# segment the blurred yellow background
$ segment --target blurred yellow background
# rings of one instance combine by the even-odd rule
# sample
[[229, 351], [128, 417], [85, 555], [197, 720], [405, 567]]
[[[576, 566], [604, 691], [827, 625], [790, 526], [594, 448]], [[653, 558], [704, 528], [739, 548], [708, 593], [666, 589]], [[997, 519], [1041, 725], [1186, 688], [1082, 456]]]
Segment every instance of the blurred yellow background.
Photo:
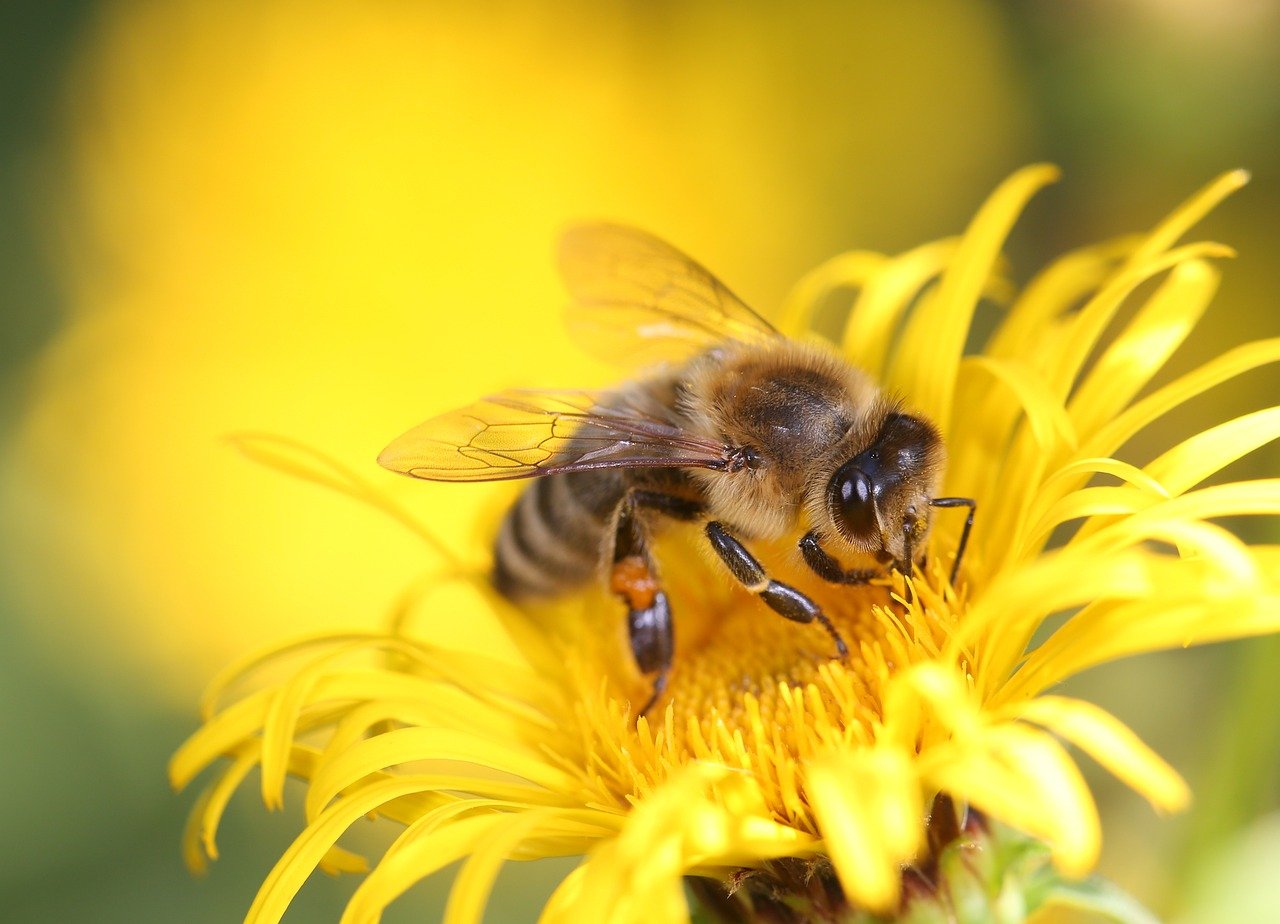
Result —
[[[306, 631], [377, 625], [405, 586], [434, 561], [403, 528], [362, 506], [250, 463], [224, 437], [244, 430], [283, 434], [321, 450], [419, 513], [443, 539], [463, 545], [494, 490], [396, 480], [371, 462], [386, 441], [420, 419], [500, 386], [602, 384], [612, 373], [578, 355], [561, 329], [551, 248], [568, 222], [599, 217], [635, 223], [674, 240], [768, 314], [803, 271], [851, 247], [892, 252], [957, 231], [997, 180], [1032, 159], [1062, 164], [1067, 179], [1036, 203], [1013, 237], [1015, 275], [1022, 279], [1059, 249], [1145, 227], [1215, 173], [1244, 165], [1255, 182], [1211, 218], [1203, 233], [1239, 248], [1202, 336], [1175, 359], [1179, 370], [1238, 341], [1280, 333], [1280, 6], [1243, 0], [997, 4], [976, 1], [770, 4], [597, 2], [554, 5], [376, 2], [44, 2], [8, 0], [0, 67], [0, 269], [4, 283], [0, 602], [7, 642], [0, 651], [0, 702], [12, 742], [0, 764], [0, 904], [8, 921], [236, 921], [298, 820], [265, 816], [247, 793], [223, 837], [223, 858], [205, 882], [187, 877], [176, 848], [187, 800], [164, 786], [166, 754], [195, 723], [194, 700], [211, 674], [235, 656]], [[1211, 922], [1215, 888], [1243, 900], [1220, 871], [1242, 825], [1277, 805], [1280, 682], [1270, 678], [1280, 647], [1267, 642], [1143, 658], [1085, 676], [1074, 690], [1112, 707], [1191, 778], [1201, 802], [1188, 819], [1156, 820], [1136, 797], [1099, 782], [1109, 840], [1103, 870], [1163, 913]], [[516, 869], [490, 920], [530, 921], [556, 867]], [[1259, 376], [1197, 408], [1202, 421], [1274, 401], [1276, 376]], [[321, 881], [306, 889], [290, 920], [335, 920], [351, 881]], [[408, 897], [391, 920], [433, 920], [440, 912], [438, 883]], [[1280, 453], [1267, 448], [1232, 473], [1275, 472]]]

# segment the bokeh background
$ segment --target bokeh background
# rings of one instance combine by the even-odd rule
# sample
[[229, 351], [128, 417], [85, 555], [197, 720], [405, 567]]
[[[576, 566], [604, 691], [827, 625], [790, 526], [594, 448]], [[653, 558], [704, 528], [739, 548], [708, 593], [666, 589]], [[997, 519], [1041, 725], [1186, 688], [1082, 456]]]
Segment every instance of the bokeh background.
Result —
[[[0, 832], [0, 903], [5, 921], [236, 921], [299, 823], [298, 805], [269, 817], [249, 790], [233, 806], [213, 873], [196, 881], [182, 867], [177, 844], [191, 796], [170, 793], [166, 757], [196, 722], [196, 696], [228, 660], [302, 632], [375, 625], [428, 560], [424, 546], [390, 518], [248, 462], [223, 437], [244, 430], [292, 436], [358, 471], [460, 543], [486, 492], [397, 481], [370, 461], [387, 439], [427, 415], [502, 385], [591, 385], [609, 372], [578, 357], [557, 325], [562, 298], [549, 258], [558, 230], [575, 219], [606, 217], [641, 224], [681, 244], [767, 312], [806, 269], [850, 247], [892, 252], [957, 231], [1000, 178], [1033, 159], [1060, 163], [1066, 180], [1039, 198], [1016, 230], [1009, 254], [1021, 279], [1060, 249], [1146, 227], [1214, 174], [1242, 165], [1255, 180], [1199, 230], [1240, 249], [1202, 333], [1175, 358], [1181, 370], [1233, 343], [1280, 332], [1280, 5], [1266, 0], [1104, 0], [1007, 4], [972, 0], [884, 3], [413, 3], [388, 0], [5, 0], [0, 7], [0, 543]], [[1135, 796], [1095, 773], [1108, 836], [1102, 870], [1161, 913], [1184, 922], [1267, 920], [1277, 895], [1280, 646], [1263, 641], [1142, 658], [1093, 672], [1073, 685], [1129, 722], [1192, 780], [1199, 802], [1187, 817], [1160, 820]], [[506, 876], [489, 920], [528, 922], [564, 865], [532, 864]], [[1190, 410], [1187, 425], [1273, 402], [1280, 379], [1265, 373], [1217, 392]], [[354, 880], [311, 882], [287, 921], [335, 921]], [[443, 881], [410, 893], [388, 920], [437, 920]], [[1265, 448], [1229, 474], [1276, 473], [1280, 454]], [[1274, 541], [1274, 527], [1252, 523], [1250, 537]]]

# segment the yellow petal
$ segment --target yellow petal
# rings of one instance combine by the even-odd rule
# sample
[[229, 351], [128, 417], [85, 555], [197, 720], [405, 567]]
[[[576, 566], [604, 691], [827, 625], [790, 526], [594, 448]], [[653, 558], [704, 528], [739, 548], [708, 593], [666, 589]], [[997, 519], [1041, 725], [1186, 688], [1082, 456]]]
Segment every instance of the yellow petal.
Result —
[[361, 640], [374, 644], [384, 636], [381, 632], [366, 632], [341, 634], [327, 633], [298, 637], [283, 645], [273, 645], [235, 660], [217, 673], [209, 684], [200, 702], [201, 718], [207, 721], [218, 712], [221, 700], [235, 684], [245, 681], [253, 672], [282, 657], [300, 654], [310, 649], [328, 649], [334, 645]]
[[1035, 501], [1028, 509], [1028, 519], [1034, 521], [1045, 518], [1048, 505], [1061, 500], [1071, 492], [1073, 488], [1085, 483], [1096, 474], [1109, 475], [1150, 496], [1155, 500], [1169, 497], [1171, 493], [1161, 482], [1146, 471], [1118, 459], [1093, 457], [1076, 460], [1059, 468], [1044, 481]]
[[559, 883], [544, 907], [538, 920], [540, 924], [572, 924], [582, 919], [575, 915], [575, 910], [579, 905], [584, 881], [589, 871], [590, 858], [587, 858]]
[[1082, 431], [1089, 432], [1097, 428], [1130, 402], [1161, 368], [1197, 324], [1217, 290], [1220, 274], [1211, 264], [1199, 259], [1191, 259], [1174, 267], [1166, 278], [1119, 335], [1107, 347], [1071, 397], [1070, 417]]
[[[515, 820], [513, 816], [489, 813], [453, 819], [435, 825], [411, 826], [393, 844], [379, 863], [360, 885], [352, 896], [341, 919], [341, 924], [369, 924], [378, 920], [386, 907], [411, 887], [433, 873], [470, 854], [490, 836]], [[424, 821], [435, 821], [431, 816], [424, 816]]]
[[893, 351], [893, 339], [902, 318], [922, 288], [941, 273], [954, 255], [959, 243], [959, 239], [947, 239], [921, 246], [890, 260], [885, 259], [874, 275], [869, 278], [855, 300], [844, 327], [839, 347], [849, 360], [876, 378], [880, 378]]
[[1004, 724], [973, 733], [947, 747], [923, 755], [923, 773], [926, 781], [993, 816], [1048, 843], [1056, 865], [1068, 876], [1085, 876], [1095, 865], [1100, 847], [1101, 833], [1096, 808], [1083, 778], [1065, 750], [1050, 735], [1024, 727]]
[[887, 913], [899, 903], [902, 865], [915, 857], [923, 845], [924, 806], [913, 762], [905, 753], [889, 748], [838, 751], [810, 762], [805, 768], [806, 790], [829, 854], [847, 894], [859, 905], [880, 913]]
[[1054, 350], [1041, 353], [1045, 360], [1045, 368], [1050, 388], [1064, 399], [1071, 391], [1086, 361], [1122, 303], [1140, 284], [1186, 261], [1208, 257], [1234, 257], [1234, 251], [1220, 244], [1200, 243], [1184, 246], [1141, 261], [1131, 260], [1125, 269], [1109, 280], [1072, 319], [1064, 337], [1054, 344]]
[[535, 811], [527, 811], [505, 820], [504, 824], [494, 825], [474, 844], [469, 858], [459, 871], [451, 888], [442, 924], [478, 924], [482, 919], [484, 909], [499, 871], [512, 852], [551, 813]]
[[1019, 537], [1017, 552], [1023, 555], [1041, 548], [1055, 529], [1060, 525], [1077, 519], [1129, 515], [1159, 503], [1167, 497], [1149, 491], [1127, 486], [1114, 487], [1094, 487], [1077, 490], [1061, 498], [1026, 527], [1025, 533]]
[[262, 722], [261, 794], [264, 805], [269, 811], [282, 806], [288, 755], [301, 722], [304, 707], [312, 701], [319, 685], [324, 682], [326, 673], [334, 662], [342, 659], [364, 646], [358, 643], [331, 649], [299, 671], [273, 692]]
[[1246, 170], [1237, 169], [1220, 175], [1175, 209], [1153, 229], [1147, 238], [1135, 251], [1131, 259], [1135, 262], [1140, 262], [1169, 248], [1223, 200], [1249, 182], [1250, 176]]
[[249, 743], [230, 765], [220, 773], [216, 780], [205, 789], [191, 815], [191, 823], [184, 837], [185, 853], [189, 868], [202, 873], [205, 867], [204, 857], [215, 861], [218, 857], [216, 834], [222, 816], [231, 797], [257, 763], [259, 749], [256, 743]]
[[999, 677], [1001, 661], [1017, 660], [1036, 625], [1047, 616], [1079, 606], [1097, 598], [1131, 598], [1144, 596], [1151, 591], [1150, 575], [1143, 557], [1135, 553], [1118, 553], [1100, 561], [1095, 555], [1078, 555], [1069, 549], [1050, 553], [1021, 569], [998, 579], [970, 611], [951, 642], [951, 650], [986, 640], [979, 673]]
[[1236, 599], [1259, 589], [1259, 575], [1247, 546], [1230, 532], [1214, 524], [1162, 513], [1158, 504], [1097, 530], [1086, 539], [1071, 543], [1070, 548], [1078, 550], [1088, 549], [1105, 554], [1108, 549], [1130, 547], [1149, 540], [1156, 540], [1177, 546], [1180, 557], [1201, 559], [1209, 568], [1196, 575], [1204, 593], [1217, 593], [1228, 599]]
[[1166, 486], [1172, 494], [1182, 493], [1248, 453], [1280, 437], [1280, 407], [1273, 407], [1245, 415], [1198, 433], [1160, 456], [1145, 467], [1146, 473]]
[[651, 915], [655, 921], [679, 920], [687, 914], [680, 878], [693, 865], [682, 846], [684, 833], [708, 824], [706, 813], [717, 809], [708, 804], [704, 794], [707, 786], [726, 777], [729, 768], [694, 763], [679, 769], [651, 794], [639, 802], [616, 839], [598, 846], [585, 870], [573, 906], [574, 919], [639, 924]]
[[1244, 583], [1239, 589], [1249, 589], [1253, 584], [1254, 569], [1242, 542], [1222, 529], [1200, 521], [1221, 517], [1245, 516], [1280, 513], [1280, 479], [1265, 479], [1254, 481], [1237, 481], [1232, 484], [1214, 485], [1144, 506], [1128, 516], [1115, 521], [1068, 546], [1074, 553], [1084, 554], [1087, 550], [1112, 549], [1135, 545], [1146, 539], [1163, 539], [1176, 542], [1181, 537], [1194, 542], [1203, 553], [1221, 552], [1212, 558], [1225, 571]]
[[1045, 343], [1045, 333], [1052, 328], [1057, 317], [1071, 310], [1102, 284], [1114, 271], [1118, 263], [1132, 254], [1141, 240], [1136, 234], [1070, 252], [1056, 259], [1032, 278], [996, 329], [983, 352], [987, 355], [1004, 358], [1021, 357]]
[[387, 779], [366, 786], [331, 806], [321, 817], [307, 827], [290, 846], [266, 878], [246, 917], [246, 921], [255, 924], [274, 924], [278, 922], [301, 886], [342, 834], [355, 822], [384, 803], [416, 791], [414, 784], [403, 780]]
[[828, 260], [805, 275], [795, 285], [785, 300], [776, 325], [782, 331], [793, 336], [801, 336], [812, 329], [813, 311], [824, 304], [833, 293], [843, 289], [859, 290], [889, 261], [885, 255], [868, 251], [855, 251], [842, 254]]
[[318, 863], [317, 868], [328, 875], [351, 874], [360, 874], [367, 873], [370, 868], [367, 860], [364, 856], [345, 849], [339, 846], [334, 846], [328, 850]]
[[179, 789], [184, 788], [201, 771], [223, 755], [235, 751], [241, 743], [256, 737], [262, 726], [269, 700], [269, 691], [258, 691], [229, 707], [210, 720], [179, 747], [170, 761], [169, 772], [171, 785]]
[[961, 380], [972, 371], [985, 373], [1006, 387], [1016, 397], [1018, 406], [1023, 413], [1042, 452], [1052, 454], [1061, 447], [1074, 448], [1077, 442], [1075, 427], [1059, 401], [1049, 390], [1035, 371], [1018, 360], [1005, 360], [984, 356], [969, 356], [964, 359], [960, 371]]
[[1190, 790], [1180, 775], [1116, 718], [1097, 706], [1080, 700], [1057, 696], [1040, 696], [1016, 708], [1017, 717], [1038, 723], [1079, 747], [1125, 783], [1148, 799], [1160, 811], [1180, 811], [1190, 803]]
[[955, 256], [942, 278], [934, 297], [911, 316], [887, 378], [888, 383], [910, 396], [913, 405], [937, 423], [944, 433], [949, 432], [956, 373], [968, 334], [970, 319], [995, 265], [1008, 232], [1032, 195], [1059, 176], [1058, 169], [1049, 165], [1036, 165], [1020, 170], [1001, 184], [981, 207], [964, 234]]
[[344, 464], [327, 454], [294, 439], [270, 433], [240, 433], [230, 437], [233, 444], [251, 459], [295, 477], [341, 493], [386, 514], [424, 542], [440, 559], [457, 569], [462, 567], [452, 550], [402, 505]]
[[[1153, 584], [1160, 592], [1130, 600], [1097, 602], [1078, 612], [1026, 657], [1025, 663], [999, 690], [1000, 701], [1015, 701], [1032, 695], [1090, 667], [1133, 654], [1275, 632], [1280, 629], [1280, 595], [1273, 589], [1243, 595], [1223, 596], [1213, 563], [1182, 559], [1152, 570]], [[1263, 555], [1253, 549], [1257, 573], [1263, 577], [1279, 573], [1280, 555]]]
[[1230, 350], [1139, 400], [1121, 413], [1112, 421], [1102, 426], [1089, 438], [1082, 440], [1079, 454], [1089, 456], [1105, 456], [1113, 453], [1139, 431], [1184, 403], [1199, 396], [1213, 387], [1260, 366], [1280, 361], [1280, 339], [1256, 341]]
[[311, 785], [319, 794], [316, 798], [322, 803], [369, 774], [402, 764], [429, 759], [462, 761], [502, 771], [555, 791], [562, 791], [575, 787], [575, 779], [549, 764], [544, 757], [529, 749], [510, 742], [495, 741], [484, 736], [459, 730], [416, 727], [392, 729], [353, 745], [325, 762], [313, 775]]

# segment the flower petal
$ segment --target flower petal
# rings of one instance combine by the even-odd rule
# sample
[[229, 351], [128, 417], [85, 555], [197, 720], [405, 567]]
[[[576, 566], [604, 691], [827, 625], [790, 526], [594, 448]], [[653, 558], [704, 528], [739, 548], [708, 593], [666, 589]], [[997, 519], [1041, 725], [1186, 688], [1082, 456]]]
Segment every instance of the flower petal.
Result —
[[924, 844], [924, 805], [913, 760], [897, 749], [882, 747], [838, 751], [809, 762], [805, 768], [805, 788], [828, 852], [846, 892], [860, 905], [876, 912], [888, 912], [898, 904], [901, 884], [901, 866], [916, 856]]
[[1201, 259], [1192, 259], [1173, 267], [1168, 276], [1142, 306], [1134, 317], [1105, 350], [1077, 388], [1070, 401], [1070, 418], [1082, 432], [1090, 432], [1113, 417], [1147, 384], [1194, 328], [1217, 290], [1220, 274], [1212, 265]]
[[324, 762], [312, 776], [311, 787], [318, 792], [316, 799], [322, 805], [346, 788], [369, 774], [402, 764], [423, 760], [451, 760], [467, 762], [513, 775], [555, 791], [572, 791], [576, 785], [575, 778], [552, 766], [539, 753], [513, 742], [498, 742], [481, 735], [460, 730], [419, 727], [393, 729], [355, 744]]
[[442, 561], [460, 571], [462, 566], [448, 545], [388, 494], [377, 489], [373, 484], [333, 457], [297, 440], [276, 434], [247, 432], [230, 436], [231, 443], [251, 459], [289, 475], [337, 491], [386, 514], [422, 540]]
[[1146, 239], [1135, 251], [1132, 258], [1135, 262], [1140, 261], [1168, 249], [1189, 230], [1226, 198], [1249, 182], [1250, 176], [1247, 170], [1237, 169], [1220, 175], [1175, 209], [1153, 229]]
[[1114, 272], [1117, 265], [1133, 253], [1141, 239], [1138, 235], [1130, 235], [1070, 252], [1056, 259], [1032, 278], [990, 337], [982, 354], [1002, 358], [1023, 357], [1044, 343], [1046, 333], [1054, 327], [1058, 318], [1067, 313], [1094, 291]]
[[824, 262], [801, 278], [787, 295], [777, 321], [778, 328], [791, 336], [800, 336], [812, 329], [813, 314], [831, 295], [842, 289], [860, 289], [881, 270], [888, 260], [885, 255], [869, 251], [854, 251], [841, 254]]
[[255, 924], [274, 924], [279, 921], [305, 881], [345, 831], [358, 820], [388, 802], [417, 791], [413, 781], [385, 779], [367, 785], [332, 805], [322, 816], [306, 827], [285, 852], [265, 880], [246, 916], [246, 921]]
[[498, 873], [513, 851], [550, 814], [534, 810], [522, 813], [506, 819], [506, 823], [492, 826], [476, 843], [454, 880], [446, 906], [442, 924], [476, 924], [482, 920], [483, 913]]
[[1280, 437], [1280, 406], [1254, 412], [1210, 428], [1195, 435], [1166, 452], [1145, 467], [1146, 473], [1167, 487], [1171, 493], [1180, 494], [1254, 450]]
[[519, 817], [500, 813], [482, 813], [447, 819], [442, 816], [426, 815], [397, 838], [379, 863], [354, 892], [341, 919], [341, 924], [370, 924], [379, 920], [386, 907], [411, 887], [435, 872], [470, 854], [496, 832], [500, 831]]
[[1160, 811], [1180, 811], [1190, 803], [1190, 790], [1181, 776], [1122, 723], [1100, 707], [1081, 700], [1057, 696], [1040, 696], [1014, 708], [1018, 717], [1041, 725], [1079, 747], [1125, 783], [1148, 799]]
[[1083, 456], [1108, 456], [1141, 430], [1166, 414], [1217, 385], [1258, 367], [1280, 361], [1280, 338], [1252, 342], [1230, 350], [1139, 400], [1081, 442], [1079, 453]]
[[1075, 448], [1077, 440], [1075, 427], [1057, 398], [1051, 393], [1037, 373], [1022, 362], [1012, 359], [1007, 360], [984, 356], [969, 356], [963, 360], [959, 374], [962, 380], [971, 370], [986, 373], [1007, 388], [1014, 396], [1031, 429], [1033, 435], [1044, 455], [1052, 454], [1061, 447]]
[[1097, 555], [1076, 554], [1071, 548], [1046, 554], [1029, 565], [998, 578], [987, 593], [976, 602], [949, 643], [949, 653], [982, 644], [975, 673], [981, 682], [997, 687], [1019, 659], [1036, 627], [1050, 615], [1083, 605], [1099, 598], [1140, 598], [1152, 592], [1151, 574], [1144, 556], [1131, 552], [1118, 552], [1101, 561]]
[[985, 728], [922, 755], [922, 769], [925, 779], [958, 799], [971, 803], [985, 812], [1048, 843], [1058, 868], [1071, 877], [1085, 876], [1095, 865], [1101, 842], [1100, 824], [1092, 797], [1076, 765], [1058, 742], [1043, 732], [1011, 724]]
[[958, 366], [967, 338], [971, 318], [999, 256], [1007, 234], [1032, 195], [1060, 175], [1056, 167], [1037, 164], [1018, 171], [997, 188], [979, 210], [962, 237], [962, 241], [934, 296], [912, 314], [886, 378], [890, 387], [902, 389], [915, 407], [931, 418], [945, 434], [950, 432], [951, 408]]
[[959, 239], [947, 239], [921, 246], [884, 262], [875, 274], [868, 279], [855, 301], [844, 326], [840, 344], [841, 350], [850, 361], [876, 378], [881, 377], [888, 358], [892, 353], [894, 335], [902, 318], [921, 289], [940, 274], [954, 256]]
[[[1234, 257], [1234, 251], [1223, 245], [1211, 243], [1196, 243], [1161, 253], [1144, 260], [1131, 259], [1124, 269], [1111, 278], [1071, 319], [1071, 323], [1053, 350], [1042, 352], [1050, 388], [1064, 399], [1070, 394], [1087, 360], [1122, 303], [1142, 283], [1187, 261], [1209, 257]], [[1166, 297], [1170, 283], [1166, 282], [1152, 298]], [[1174, 286], [1179, 290], [1184, 283], [1180, 280]]]

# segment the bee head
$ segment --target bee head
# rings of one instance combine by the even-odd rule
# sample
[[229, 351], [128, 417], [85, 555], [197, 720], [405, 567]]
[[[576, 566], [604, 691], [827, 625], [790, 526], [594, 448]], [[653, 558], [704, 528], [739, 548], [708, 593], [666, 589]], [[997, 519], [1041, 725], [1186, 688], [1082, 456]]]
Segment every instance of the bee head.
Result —
[[892, 411], [885, 419], [872, 443], [837, 468], [827, 487], [827, 511], [838, 534], [857, 550], [875, 555], [879, 560], [903, 562], [909, 553], [913, 558], [923, 551], [928, 527], [929, 500], [935, 495], [943, 464], [943, 443], [934, 425], [919, 417]]

